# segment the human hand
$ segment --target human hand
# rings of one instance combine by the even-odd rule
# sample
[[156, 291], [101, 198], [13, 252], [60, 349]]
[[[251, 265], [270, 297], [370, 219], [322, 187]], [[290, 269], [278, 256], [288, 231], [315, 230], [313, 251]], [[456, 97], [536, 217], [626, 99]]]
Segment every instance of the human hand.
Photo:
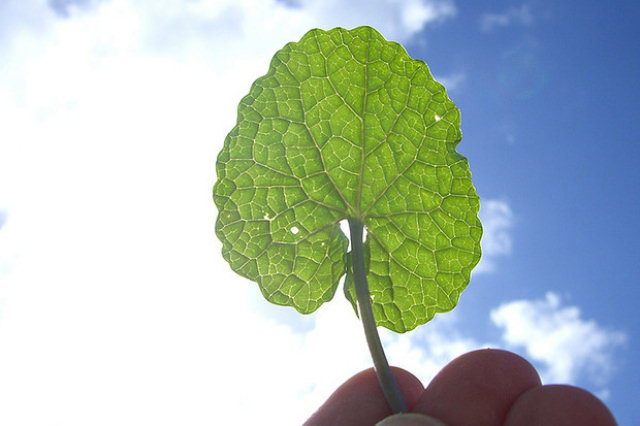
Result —
[[390, 416], [391, 412], [384, 398], [373, 369], [366, 370], [357, 374], [340, 386], [307, 422], [304, 426], [366, 426], [379, 424], [379, 426], [495, 426], [565, 426], [608, 426], [617, 424], [607, 407], [597, 398], [583, 389], [566, 385], [550, 385], [542, 386], [538, 373], [529, 362], [515, 354], [500, 350], [485, 349], [468, 353], [447, 364], [425, 389], [415, 376], [403, 369], [392, 368], [397, 383], [411, 413], [420, 414]]

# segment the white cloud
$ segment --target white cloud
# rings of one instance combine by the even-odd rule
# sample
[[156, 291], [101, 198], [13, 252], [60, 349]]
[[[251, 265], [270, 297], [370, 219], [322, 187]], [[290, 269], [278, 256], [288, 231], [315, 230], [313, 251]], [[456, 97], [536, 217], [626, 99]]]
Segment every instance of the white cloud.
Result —
[[466, 80], [466, 74], [461, 72], [457, 72], [451, 74], [434, 76], [435, 79], [443, 85], [446, 89], [448, 93], [451, 93], [460, 90], [460, 89]]
[[579, 379], [587, 378], [597, 385], [605, 385], [613, 369], [613, 351], [626, 340], [625, 334], [618, 331], [607, 330], [592, 320], [583, 319], [579, 308], [574, 306], [563, 306], [560, 298], [557, 294], [548, 292], [543, 300], [521, 300], [506, 303], [491, 311], [491, 318], [495, 325], [503, 330], [503, 340], [508, 346], [524, 348], [527, 357], [543, 366], [541, 373], [544, 383], [575, 383]]
[[319, 1], [311, 0], [300, 0], [301, 8], [307, 10], [310, 16], [314, 17], [320, 22], [326, 23], [325, 26], [342, 26], [348, 28], [366, 24], [379, 29], [390, 40], [405, 41], [414, 34], [423, 29], [426, 24], [441, 22], [455, 16], [457, 11], [454, 2], [450, 0], [411, 0], [407, 1], [387, 0], [382, 0], [375, 2], [364, 0], [355, 0], [347, 2], [336, 0]]
[[474, 270], [474, 273], [484, 273], [493, 271], [496, 266], [496, 258], [498, 258], [510, 255], [512, 251], [512, 243], [511, 230], [514, 224], [514, 216], [508, 202], [494, 199], [481, 200], [481, 205], [479, 216], [483, 226], [483, 235], [481, 243], [482, 249], [482, 257], [480, 262]]
[[374, 25], [389, 39], [405, 41], [427, 24], [454, 16], [452, 1], [301, 2], [294, 9], [272, 0], [131, 2], [123, 0], [97, 1], [68, 9], [68, 17], [60, 18], [43, 1], [9, 1], [0, 2], [0, 116], [4, 117], [0, 137], [0, 200], [10, 216], [0, 232], [0, 424], [46, 424], [64, 419], [65, 424], [299, 424], [341, 381], [370, 364], [358, 322], [345, 301], [329, 304], [316, 314], [314, 330], [307, 336], [252, 311], [249, 301], [256, 287], [232, 273], [222, 259], [214, 231], [215, 209], [211, 199], [215, 158], [235, 120], [236, 105], [255, 78], [264, 73], [274, 51], [313, 27]]
[[541, 300], [517, 300], [505, 303], [491, 310], [490, 319], [502, 333], [499, 341], [483, 342], [461, 330], [469, 329], [460, 318], [461, 311], [457, 310], [436, 316], [431, 322], [407, 334], [398, 335], [381, 329], [381, 334], [390, 363], [395, 363], [412, 372], [426, 384], [449, 362], [458, 356], [475, 349], [490, 347], [520, 352], [537, 368], [544, 383], [566, 383], [585, 387], [604, 400], [612, 395], [607, 387], [615, 368], [614, 355], [627, 338], [624, 332], [607, 329], [593, 320], [582, 319], [579, 307], [563, 305], [558, 295], [550, 292]]
[[433, 22], [442, 21], [448, 18], [455, 16], [457, 12], [455, 5], [452, 1], [432, 1], [410, 0], [404, 2], [404, 8], [402, 11], [402, 25], [407, 31], [414, 32], [420, 31], [426, 23]]
[[482, 31], [489, 32], [497, 28], [513, 25], [531, 26], [534, 22], [534, 18], [529, 5], [523, 4], [518, 8], [512, 7], [502, 13], [486, 13], [482, 15], [480, 22], [480, 27]]

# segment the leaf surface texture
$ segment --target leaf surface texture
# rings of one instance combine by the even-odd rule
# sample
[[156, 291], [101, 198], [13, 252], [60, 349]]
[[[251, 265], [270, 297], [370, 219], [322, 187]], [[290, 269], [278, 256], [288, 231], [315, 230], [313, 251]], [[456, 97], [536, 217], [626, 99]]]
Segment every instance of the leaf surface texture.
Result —
[[368, 234], [364, 246], [368, 281], [377, 324], [402, 333], [430, 320], [436, 313], [452, 310], [469, 281], [472, 268], [479, 262], [482, 228], [478, 218], [479, 200], [472, 183], [467, 159], [454, 150], [461, 137], [459, 112], [442, 85], [434, 80], [425, 62], [410, 58], [402, 46], [386, 40], [372, 27], [360, 27], [353, 29], [311, 30], [298, 42], [288, 44], [274, 55], [267, 74], [257, 79], [238, 107], [238, 122], [227, 137], [218, 159], [214, 199], [219, 211], [215, 232], [223, 243], [222, 254], [236, 272], [258, 283], [263, 295], [273, 303], [292, 306], [302, 313], [310, 313], [334, 296], [341, 277], [346, 273], [345, 292], [350, 301], [355, 302], [347, 240], [338, 223], [350, 217], [363, 220]]

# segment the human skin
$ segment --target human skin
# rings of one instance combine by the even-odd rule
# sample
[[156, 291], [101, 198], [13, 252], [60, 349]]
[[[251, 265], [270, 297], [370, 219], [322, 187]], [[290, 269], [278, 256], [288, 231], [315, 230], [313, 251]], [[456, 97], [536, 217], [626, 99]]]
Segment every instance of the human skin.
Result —
[[[400, 368], [393, 368], [393, 373], [410, 412], [424, 414], [449, 426], [535, 426], [539, 425], [554, 426], [608, 426], [617, 424], [607, 407], [593, 395], [583, 389], [566, 385], [542, 385], [538, 373], [530, 363], [518, 355], [502, 350], [485, 349], [467, 353], [449, 363], [431, 382], [425, 389], [419, 380], [412, 374]], [[368, 369], [357, 374], [340, 386], [307, 422], [304, 426], [361, 426], [374, 425], [392, 414], [384, 398], [373, 369]], [[397, 425], [418, 423], [404, 423], [399, 419]]]

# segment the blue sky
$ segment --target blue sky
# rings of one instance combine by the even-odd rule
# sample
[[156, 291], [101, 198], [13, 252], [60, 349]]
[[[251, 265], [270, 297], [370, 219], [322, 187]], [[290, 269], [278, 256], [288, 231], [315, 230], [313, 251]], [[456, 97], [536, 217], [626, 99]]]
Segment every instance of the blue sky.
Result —
[[[6, 1], [0, 7], [0, 178], [0, 423], [8, 425], [46, 424], [53, 419], [68, 424], [207, 424], [224, 423], [300, 424], [342, 381], [370, 364], [359, 323], [342, 295], [305, 318], [289, 309], [268, 305], [253, 284], [233, 274], [223, 260], [213, 230], [216, 212], [210, 196], [216, 155], [235, 120], [235, 108], [254, 80], [265, 72], [274, 51], [315, 27], [373, 25], [388, 39], [402, 42], [412, 57], [425, 60], [462, 112], [463, 139], [457, 149], [468, 157], [482, 205], [484, 257], [457, 309], [406, 335], [382, 333], [390, 362], [413, 371], [425, 383], [449, 360], [468, 350], [490, 346], [516, 351], [533, 362], [546, 382], [566, 382], [587, 388], [607, 403], [621, 425], [640, 425], [639, 396], [640, 323], [634, 302], [640, 297], [639, 175], [637, 55], [639, 8], [634, 2], [522, 1], [481, 2], [442, 0], [379, 1], [171, 0], [141, 3], [122, 0]], [[227, 417], [229, 412], [246, 413], [241, 422]]]

